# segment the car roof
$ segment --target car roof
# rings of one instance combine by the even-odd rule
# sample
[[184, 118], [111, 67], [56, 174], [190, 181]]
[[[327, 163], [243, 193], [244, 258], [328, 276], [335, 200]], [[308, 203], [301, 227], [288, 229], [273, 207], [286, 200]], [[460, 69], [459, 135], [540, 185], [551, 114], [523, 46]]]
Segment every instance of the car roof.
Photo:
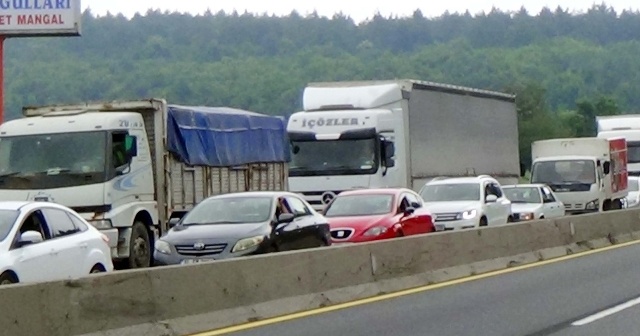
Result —
[[426, 185], [445, 184], [451, 184], [474, 183], [479, 183], [483, 181], [489, 181], [496, 182], [497, 180], [490, 176], [481, 176], [459, 177], [444, 177], [436, 178], [426, 183]]
[[291, 196], [301, 196], [292, 192], [282, 191], [252, 191], [248, 192], [238, 192], [221, 194], [212, 196], [207, 199], [229, 198], [242, 197], [268, 197]]
[[0, 210], [20, 210], [25, 207], [29, 209], [46, 206], [47, 207], [52, 207], [62, 209], [67, 209], [66, 207], [56, 203], [50, 202], [25, 201], [0, 201]]
[[543, 187], [547, 186], [546, 184], [536, 183], [532, 184], [523, 184], [507, 185], [503, 185], [502, 188], [518, 188], [535, 187]]
[[349, 190], [341, 192], [338, 196], [361, 195], [370, 195], [381, 194], [396, 195], [402, 192], [411, 192], [416, 193], [410, 189], [404, 188], [372, 188], [370, 189], [359, 189]]

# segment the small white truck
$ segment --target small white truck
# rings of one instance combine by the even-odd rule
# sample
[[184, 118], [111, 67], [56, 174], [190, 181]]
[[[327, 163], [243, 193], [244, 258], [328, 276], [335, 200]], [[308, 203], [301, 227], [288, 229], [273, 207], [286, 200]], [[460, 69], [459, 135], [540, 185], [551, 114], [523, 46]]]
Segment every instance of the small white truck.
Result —
[[151, 266], [154, 240], [167, 229], [170, 218], [179, 218], [196, 204], [210, 195], [251, 190], [287, 190], [288, 163], [291, 153], [286, 137], [286, 124], [283, 118], [234, 109], [169, 105], [161, 99], [127, 101], [23, 108], [24, 117], [0, 124], [0, 200], [28, 200], [56, 202], [73, 208], [109, 238], [114, 261], [124, 261], [124, 267], [135, 268]]
[[602, 138], [617, 138], [622, 137], [626, 139], [627, 143], [628, 174], [634, 176], [640, 176], [640, 114], [629, 114], [627, 115], [603, 116], [596, 116], [597, 132], [597, 137]]
[[519, 156], [517, 115], [514, 95], [457, 86], [413, 80], [389, 80], [380, 81], [312, 83], [305, 88], [303, 98], [304, 110], [290, 115], [287, 128], [293, 151], [289, 182], [291, 191], [303, 194], [315, 209], [320, 210], [342, 191], [356, 188], [405, 187], [418, 191], [427, 182], [436, 177], [445, 176], [451, 177], [489, 175], [506, 184], [516, 184], [522, 173]]
[[589, 138], [577, 138], [555, 139], [537, 141], [532, 144], [532, 164], [531, 183], [542, 183], [548, 185], [558, 196], [564, 205], [567, 214], [577, 214], [606, 211], [623, 208], [623, 199], [628, 195], [627, 146], [624, 138], [618, 138], [606, 139], [594, 137]]

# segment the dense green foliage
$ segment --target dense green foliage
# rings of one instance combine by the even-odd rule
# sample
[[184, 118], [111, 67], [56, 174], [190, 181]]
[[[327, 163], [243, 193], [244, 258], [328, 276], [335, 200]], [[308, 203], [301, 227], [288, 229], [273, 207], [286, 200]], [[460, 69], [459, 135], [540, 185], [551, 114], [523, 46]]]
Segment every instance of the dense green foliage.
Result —
[[449, 14], [429, 20], [418, 11], [410, 18], [386, 18], [379, 16], [359, 25], [341, 14], [330, 19], [313, 15], [303, 17], [294, 12], [286, 17], [257, 16], [248, 14], [207, 13], [199, 16], [154, 12], [128, 20], [122, 16], [95, 17], [89, 11], [83, 14], [83, 36], [79, 38], [36, 38], [8, 40], [6, 44], [6, 110], [9, 118], [17, 118], [21, 106], [26, 105], [93, 100], [162, 97], [176, 103], [232, 106], [270, 114], [288, 114], [300, 108], [301, 92], [306, 82], [364, 79], [413, 78], [518, 93], [522, 156], [528, 158], [530, 141], [540, 138], [589, 135], [593, 133], [593, 115], [635, 111], [640, 104], [640, 57], [640, 14], [632, 12], [617, 13], [605, 5], [599, 5], [582, 14], [573, 15], [560, 8], [531, 15], [524, 11], [505, 13], [495, 10], [483, 15]]

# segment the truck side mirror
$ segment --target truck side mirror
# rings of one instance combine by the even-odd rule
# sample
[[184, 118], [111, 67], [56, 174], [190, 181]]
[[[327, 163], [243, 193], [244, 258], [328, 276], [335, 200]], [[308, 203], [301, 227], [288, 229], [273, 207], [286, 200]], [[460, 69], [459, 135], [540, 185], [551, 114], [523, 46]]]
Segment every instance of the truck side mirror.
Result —
[[129, 135], [125, 135], [125, 150], [126, 154], [129, 159], [134, 157], [137, 156], [137, 141], [136, 136]]
[[384, 155], [383, 162], [385, 167], [390, 168], [395, 166], [395, 161], [393, 158], [395, 155], [395, 146], [393, 142], [387, 140], [383, 140], [382, 142]]
[[605, 163], [604, 161], [603, 168], [603, 172], [606, 176], [607, 175], [610, 173], [610, 163], [611, 162], [607, 161]]

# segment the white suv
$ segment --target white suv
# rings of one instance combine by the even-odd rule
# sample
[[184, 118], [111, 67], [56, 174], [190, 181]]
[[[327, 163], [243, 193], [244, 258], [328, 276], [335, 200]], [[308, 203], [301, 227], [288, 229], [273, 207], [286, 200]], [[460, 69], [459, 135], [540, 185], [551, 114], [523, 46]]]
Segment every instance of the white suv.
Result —
[[432, 213], [436, 231], [471, 228], [482, 226], [504, 224], [512, 221], [511, 214], [511, 202], [506, 198], [498, 181], [486, 175], [475, 177], [437, 178], [427, 183], [419, 192], [424, 201], [424, 207]]

